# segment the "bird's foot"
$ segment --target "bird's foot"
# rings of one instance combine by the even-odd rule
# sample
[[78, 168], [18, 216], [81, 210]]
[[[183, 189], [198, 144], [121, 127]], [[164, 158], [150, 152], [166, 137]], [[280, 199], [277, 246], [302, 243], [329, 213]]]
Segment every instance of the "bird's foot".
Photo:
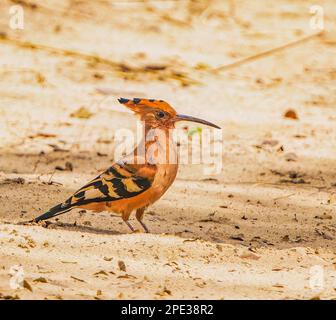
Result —
[[143, 221], [139, 220], [138, 219], [139, 222], [142, 226], [145, 232], [146, 233], [150, 233], [149, 229], [148, 228]]
[[136, 230], [134, 228], [128, 221], [124, 220], [124, 221], [128, 227], [129, 227], [132, 232], [136, 232]]

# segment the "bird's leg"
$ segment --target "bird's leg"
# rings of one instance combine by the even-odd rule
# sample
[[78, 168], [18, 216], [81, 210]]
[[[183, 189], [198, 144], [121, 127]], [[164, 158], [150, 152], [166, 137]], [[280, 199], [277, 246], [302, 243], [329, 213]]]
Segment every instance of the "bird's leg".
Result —
[[135, 233], [135, 231], [134, 227], [126, 220], [123, 220], [133, 233], [134, 231]]
[[122, 218], [126, 225], [129, 227], [132, 232], [135, 232], [135, 230], [133, 226], [132, 226], [128, 220], [130, 215], [129, 213], [125, 213], [125, 211], [122, 215]]
[[139, 220], [139, 222], [142, 226], [146, 233], [150, 233], [149, 229], [148, 228], [143, 221]]
[[145, 224], [142, 220], [144, 214], [145, 208], [143, 207], [144, 208], [140, 208], [136, 210], [136, 218], [138, 221], [142, 226], [146, 233], [149, 233], [149, 230]]

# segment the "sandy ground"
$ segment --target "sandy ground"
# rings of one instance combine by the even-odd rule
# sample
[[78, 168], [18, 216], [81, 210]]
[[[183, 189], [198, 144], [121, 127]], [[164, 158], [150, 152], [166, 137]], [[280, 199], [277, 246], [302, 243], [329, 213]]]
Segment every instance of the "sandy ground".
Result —
[[[298, 45], [251, 62], [220, 71], [214, 69], [314, 33], [310, 26], [309, 1], [128, 1], [91, 1], [20, 1], [25, 13], [25, 30], [13, 30], [8, 27], [8, 8], [18, 1], [1, 1], [0, 9], [0, 298], [43, 299], [178, 299], [182, 298], [227, 299], [331, 299], [336, 297], [336, 117], [334, 105], [336, 98], [335, 34], [336, 6], [332, 1], [317, 1], [326, 11], [325, 34]], [[152, 234], [131, 233], [117, 215], [75, 210], [46, 225], [20, 225], [67, 198], [72, 192], [113, 163], [114, 131], [121, 127], [136, 130], [135, 119], [115, 102], [119, 96], [159, 98], [170, 102], [180, 113], [198, 116], [219, 124], [223, 129], [223, 152], [221, 173], [206, 176], [203, 165], [181, 165], [176, 181], [162, 199], [149, 208], [145, 218]], [[70, 116], [82, 106], [92, 114], [86, 119]], [[25, 286], [15, 290], [12, 285], [20, 269]], [[295, 110], [298, 120], [283, 118], [288, 109]]]

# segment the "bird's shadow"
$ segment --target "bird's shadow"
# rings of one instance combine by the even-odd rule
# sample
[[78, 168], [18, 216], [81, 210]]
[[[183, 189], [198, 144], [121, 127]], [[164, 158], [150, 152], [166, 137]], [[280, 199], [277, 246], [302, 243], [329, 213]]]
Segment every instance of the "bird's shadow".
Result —
[[[71, 223], [55, 222], [46, 221], [45, 224], [40, 226], [47, 229], [59, 229], [63, 230], [72, 231], [82, 232], [95, 234], [112, 235], [120, 235], [125, 234], [115, 230], [110, 230], [93, 227], [91, 226], [79, 225]], [[33, 224], [30, 222], [24, 221], [22, 222], [18, 222], [17, 225], [23, 225], [30, 226], [34, 225], [38, 226], [38, 224]]]

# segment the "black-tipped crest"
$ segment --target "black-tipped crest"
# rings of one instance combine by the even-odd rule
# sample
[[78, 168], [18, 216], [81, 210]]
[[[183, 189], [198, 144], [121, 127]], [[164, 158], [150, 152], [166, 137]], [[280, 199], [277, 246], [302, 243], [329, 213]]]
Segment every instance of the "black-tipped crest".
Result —
[[124, 104], [128, 102], [130, 100], [125, 98], [124, 98], [120, 98], [118, 99], [119, 103]]

